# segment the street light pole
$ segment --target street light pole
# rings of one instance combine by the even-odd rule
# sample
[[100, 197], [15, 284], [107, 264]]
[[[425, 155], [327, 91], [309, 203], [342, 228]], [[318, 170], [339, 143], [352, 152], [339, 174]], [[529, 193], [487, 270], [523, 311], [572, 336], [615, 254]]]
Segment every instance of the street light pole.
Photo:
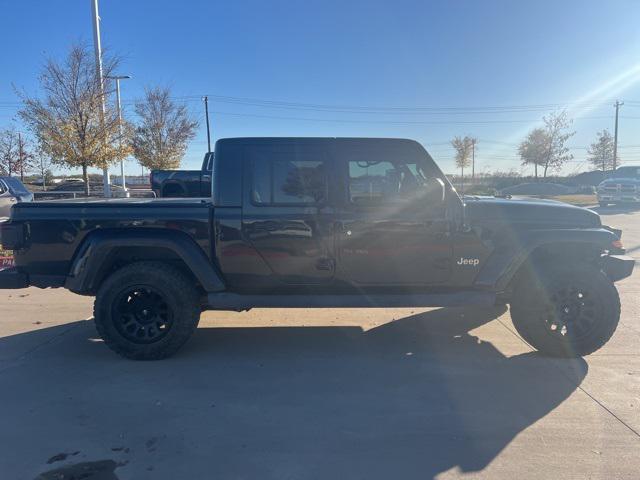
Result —
[[[117, 109], [119, 126], [119, 137], [120, 151], [122, 148], [122, 138], [123, 134], [122, 127], [122, 114], [121, 107], [120, 84], [120, 80], [126, 79], [130, 79], [131, 77], [127, 75], [122, 75], [118, 76], [109, 76], [105, 78], [107, 78], [115, 80], [116, 84]], [[125, 178], [124, 165], [124, 159], [121, 159], [120, 163], [121, 171], [121, 177], [122, 187], [126, 193], [127, 191]]]
[[[101, 123], [104, 128], [104, 119], [106, 112], [106, 108], [104, 92], [104, 85], [102, 61], [101, 50], [100, 27], [100, 20], [98, 6], [98, 0], [91, 0], [93, 21], [94, 44], [96, 60], [96, 67], [99, 84], [99, 88], [101, 99]], [[106, 163], [103, 169], [103, 195], [108, 198], [111, 197], [111, 193], [109, 173]]]

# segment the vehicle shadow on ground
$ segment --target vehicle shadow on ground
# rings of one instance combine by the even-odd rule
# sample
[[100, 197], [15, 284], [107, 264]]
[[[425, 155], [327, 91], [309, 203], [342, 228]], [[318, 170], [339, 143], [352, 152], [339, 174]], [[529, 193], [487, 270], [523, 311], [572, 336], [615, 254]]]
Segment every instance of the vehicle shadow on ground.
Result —
[[[464, 472], [481, 471], [521, 432], [556, 408], [578, 387], [588, 370], [584, 360], [550, 360], [529, 352], [507, 358], [490, 343], [479, 340], [468, 332], [502, 315], [504, 308], [482, 309], [441, 309], [406, 317], [368, 331], [352, 327], [201, 328], [178, 356], [162, 362], [133, 362], [119, 359], [96, 340], [92, 322], [78, 322], [77, 327], [66, 331], [3, 370], [0, 376], [1, 424], [0, 443], [41, 456], [35, 475], [53, 467], [43, 464], [47, 457], [66, 451], [82, 452], [66, 461], [70, 468], [81, 462], [114, 460], [120, 466], [106, 478], [149, 478], [149, 469], [153, 469], [153, 478], [229, 478], [268, 479], [297, 478], [428, 479], [455, 467]], [[0, 471], [24, 474], [15, 470], [21, 464], [0, 459]], [[0, 339], [0, 349], [4, 348], [31, 333]], [[560, 374], [557, 362], [561, 362], [572, 374]]]

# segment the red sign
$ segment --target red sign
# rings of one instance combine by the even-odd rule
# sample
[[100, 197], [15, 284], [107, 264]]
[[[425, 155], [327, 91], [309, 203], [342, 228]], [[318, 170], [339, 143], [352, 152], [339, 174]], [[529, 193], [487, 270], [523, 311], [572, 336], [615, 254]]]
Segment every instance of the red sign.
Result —
[[0, 257], [0, 270], [9, 269], [9, 268], [13, 268], [15, 265], [14, 257]]

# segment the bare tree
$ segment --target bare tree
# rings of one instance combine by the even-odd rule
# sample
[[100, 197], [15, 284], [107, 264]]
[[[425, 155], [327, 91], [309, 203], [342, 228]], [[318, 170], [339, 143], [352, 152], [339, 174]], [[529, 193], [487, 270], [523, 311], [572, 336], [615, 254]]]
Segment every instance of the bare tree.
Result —
[[546, 178], [548, 169], [554, 170], [558, 170], [568, 161], [573, 159], [573, 155], [569, 153], [569, 149], [566, 145], [567, 140], [575, 134], [575, 131], [569, 131], [572, 121], [568, 116], [566, 111], [550, 113], [550, 115], [543, 117], [547, 138], [547, 149], [543, 163], [543, 178]]
[[19, 172], [21, 181], [24, 182], [24, 178], [25, 172], [29, 172], [33, 168], [34, 164], [34, 156], [30, 144], [22, 134], [18, 132], [17, 153], [17, 171]]
[[185, 153], [189, 142], [194, 136], [199, 123], [191, 117], [185, 105], [178, 104], [171, 100], [171, 94], [168, 88], [155, 87], [146, 89], [144, 99], [136, 103], [135, 111], [140, 120], [132, 140], [133, 153], [141, 165], [149, 169], [169, 169], [178, 168]]
[[19, 173], [18, 162], [18, 134], [14, 128], [9, 128], [0, 132], [0, 174], [5, 175], [12, 176], [13, 173]]
[[[40, 78], [40, 84], [44, 94], [43, 98], [32, 97], [23, 92], [19, 94], [23, 102], [23, 108], [18, 114], [34, 134], [42, 148], [58, 164], [73, 168], [81, 167], [85, 184], [85, 194], [89, 194], [88, 167], [102, 167], [126, 157], [128, 150], [119, 148], [120, 141], [128, 145], [128, 139], [120, 137], [117, 110], [108, 104], [105, 112], [102, 116], [102, 107], [103, 95], [93, 53], [86, 45], [77, 44], [72, 46], [66, 59], [62, 62], [50, 59], [45, 63]], [[118, 57], [104, 57], [103, 62], [104, 77], [112, 75], [119, 64]], [[131, 130], [124, 128], [125, 135]]]
[[589, 158], [587, 159], [597, 168], [601, 168], [603, 172], [606, 172], [608, 168], [613, 169], [614, 140], [608, 129], [605, 129], [597, 133], [598, 138], [596, 142], [592, 143], [588, 149]]
[[50, 156], [46, 153], [45, 149], [41, 148], [37, 148], [34, 155], [34, 164], [38, 172], [41, 176], [42, 180], [43, 191], [47, 189], [47, 184], [49, 184], [53, 176], [52, 171], [53, 162]]
[[476, 139], [468, 136], [462, 137], [457, 136], [450, 142], [456, 153], [455, 158], [456, 166], [461, 169], [462, 184], [464, 185], [464, 168], [470, 166], [472, 152]]
[[566, 145], [567, 140], [576, 133], [573, 131], [569, 131], [572, 121], [565, 110], [560, 112], [554, 112], [547, 116], [543, 117], [544, 128], [536, 128], [531, 131], [519, 146], [518, 150], [524, 164], [533, 164], [535, 167], [535, 174], [537, 179], [538, 173], [537, 169], [540, 165], [543, 169], [543, 177], [545, 179], [549, 170], [558, 170], [568, 161], [573, 159], [573, 155], [569, 153], [569, 149]]

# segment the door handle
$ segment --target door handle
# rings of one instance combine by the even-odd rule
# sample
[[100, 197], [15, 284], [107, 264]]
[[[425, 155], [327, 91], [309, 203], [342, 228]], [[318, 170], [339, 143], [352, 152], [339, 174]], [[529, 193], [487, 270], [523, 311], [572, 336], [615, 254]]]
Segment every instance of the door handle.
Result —
[[334, 225], [334, 231], [337, 232], [343, 233], [349, 235], [351, 235], [351, 230], [347, 229], [347, 227], [341, 222], [335, 222]]

